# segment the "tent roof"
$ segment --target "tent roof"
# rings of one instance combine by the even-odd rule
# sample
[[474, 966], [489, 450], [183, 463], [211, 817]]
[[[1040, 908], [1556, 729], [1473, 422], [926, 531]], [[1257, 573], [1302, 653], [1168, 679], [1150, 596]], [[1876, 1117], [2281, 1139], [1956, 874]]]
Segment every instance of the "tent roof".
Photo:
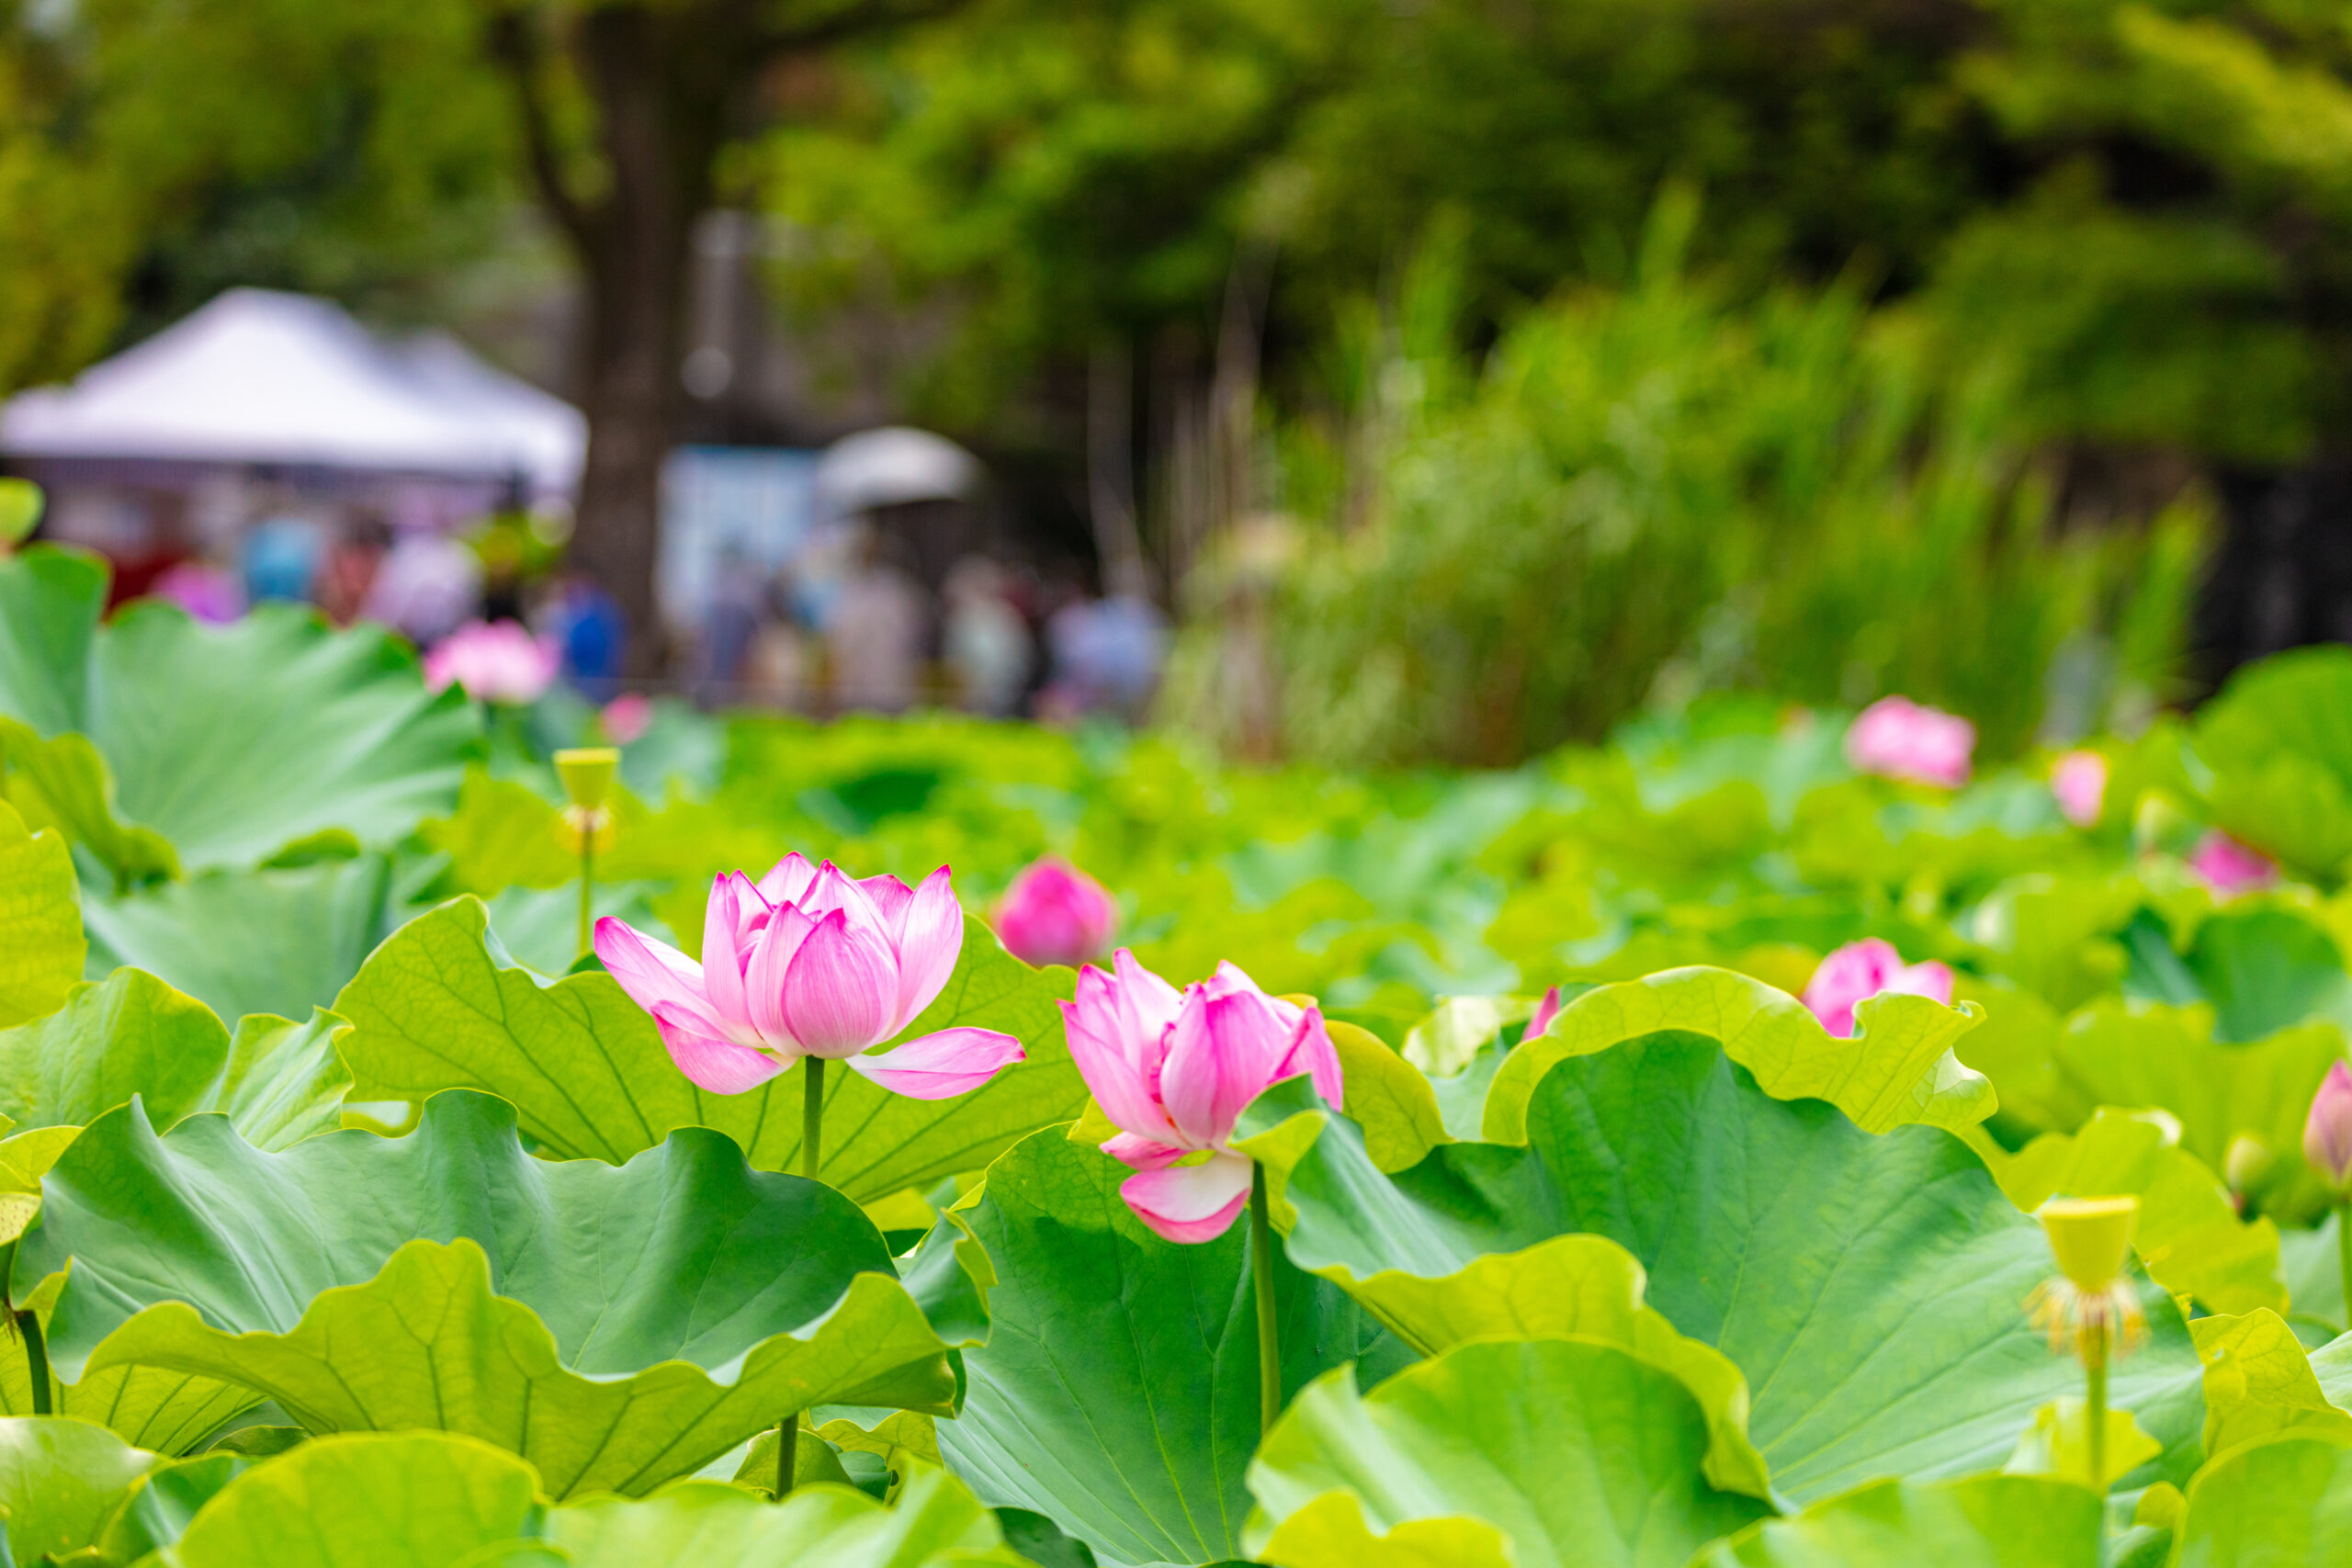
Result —
[[72, 386], [26, 391], [0, 408], [0, 448], [12, 456], [133, 458], [320, 466], [406, 473], [492, 476], [523, 473], [541, 491], [569, 491], [577, 484], [586, 423], [571, 406], [486, 364], [445, 333], [398, 344], [379, 340], [331, 302], [282, 292], [240, 288], [227, 292], [175, 325], [85, 372]]

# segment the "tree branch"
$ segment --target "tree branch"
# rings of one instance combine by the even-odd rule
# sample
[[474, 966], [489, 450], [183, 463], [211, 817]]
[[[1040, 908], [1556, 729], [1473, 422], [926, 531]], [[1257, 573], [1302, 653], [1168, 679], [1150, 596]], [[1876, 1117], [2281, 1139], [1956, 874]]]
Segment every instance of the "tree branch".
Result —
[[488, 22], [488, 53], [510, 76], [515, 90], [531, 172], [541, 200], [583, 257], [593, 252], [598, 236], [597, 214], [575, 196], [565, 179], [542, 85], [548, 57], [543, 38], [521, 8], [499, 10]]

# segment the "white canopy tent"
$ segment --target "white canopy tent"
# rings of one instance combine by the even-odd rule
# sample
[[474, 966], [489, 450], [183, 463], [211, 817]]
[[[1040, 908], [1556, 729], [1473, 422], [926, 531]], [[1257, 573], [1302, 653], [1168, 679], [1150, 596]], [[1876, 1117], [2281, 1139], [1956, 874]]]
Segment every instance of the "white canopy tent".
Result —
[[70, 386], [26, 391], [0, 408], [0, 453], [17, 458], [87, 458], [325, 468], [424, 477], [523, 479], [540, 495], [569, 495], [577, 485], [586, 438], [585, 418], [565, 402], [486, 364], [445, 333], [398, 343], [378, 338], [331, 302], [282, 292], [242, 288], [226, 292], [182, 321], [87, 371]]

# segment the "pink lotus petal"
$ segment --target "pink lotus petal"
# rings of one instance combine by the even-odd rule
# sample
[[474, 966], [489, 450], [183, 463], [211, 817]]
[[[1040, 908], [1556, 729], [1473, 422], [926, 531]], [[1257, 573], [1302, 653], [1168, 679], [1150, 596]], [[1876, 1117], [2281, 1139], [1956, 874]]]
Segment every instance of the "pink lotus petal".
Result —
[[2096, 751], [2080, 749], [2063, 755], [2054, 765], [2050, 784], [2064, 817], [2075, 826], [2086, 829], [2096, 826], [2100, 819], [2109, 771], [2106, 757]]
[[1116, 984], [1112, 995], [1114, 1009], [1113, 1028], [1119, 1039], [1132, 1043], [1131, 1057], [1156, 1083], [1165, 1054], [1168, 1034], [1182, 1008], [1183, 993], [1142, 965], [1128, 949], [1121, 948], [1113, 955]]
[[650, 726], [654, 716], [653, 703], [645, 694], [634, 693], [626, 693], [613, 698], [601, 710], [600, 720], [606, 738], [616, 745], [628, 746], [642, 737]]
[[820, 919], [794, 954], [782, 990], [784, 1018], [789, 1038], [808, 1054], [837, 1060], [853, 1055], [886, 1038], [892, 1022], [890, 1005], [898, 982], [894, 957], [877, 932], [859, 924], [850, 910], [836, 908]]
[[787, 854], [758, 880], [757, 886], [763, 898], [772, 906], [799, 903], [817, 876], [817, 869], [797, 851]]
[[1139, 1171], [1163, 1168], [1183, 1156], [1188, 1151], [1182, 1146], [1166, 1144], [1136, 1134], [1123, 1133], [1100, 1145], [1102, 1152]]
[[1127, 1055], [1117, 1033], [1094, 1026], [1097, 1021], [1115, 1028], [1114, 1003], [1103, 996], [1112, 983], [1091, 965], [1081, 972], [1076, 1000], [1057, 1003], [1065, 1019], [1065, 1034], [1076, 1066], [1106, 1116], [1120, 1128], [1170, 1143], [1179, 1136], [1159, 1106], [1156, 1090], [1157, 1061], [1148, 1073]]
[[1562, 1010], [1560, 987], [1554, 985], [1544, 993], [1521, 1037], [1521, 1043], [1543, 1036]]
[[886, 874], [858, 880], [857, 885], [867, 897], [877, 912], [885, 933], [895, 947], [902, 942], [907, 914], [913, 901], [913, 890], [896, 876]]
[[1975, 729], [1967, 720], [1898, 696], [1887, 696], [1870, 705], [1851, 723], [1844, 744], [1849, 761], [1861, 772], [1955, 788], [1968, 782]]
[[742, 973], [751, 954], [743, 943], [746, 903], [764, 917], [765, 908], [755, 889], [740, 872], [715, 879], [707, 905], [703, 941], [704, 989], [714, 1015], [723, 1022], [750, 1027], [751, 1022]]
[[745, 973], [745, 991], [749, 1022], [766, 1042], [779, 1044], [793, 1041], [785, 1004], [791, 964], [817, 924], [796, 907], [786, 905], [774, 911], [752, 953]]
[[640, 933], [617, 918], [605, 917], [595, 923], [593, 945], [601, 962], [631, 999], [650, 1013], [664, 1004], [671, 1007], [712, 1035], [723, 1033], [723, 1026], [706, 999], [703, 967], [677, 949]]
[[929, 1007], [945, 987], [955, 969], [964, 937], [963, 913], [953, 891], [950, 869], [942, 865], [916, 886], [905, 914], [898, 948], [898, 992], [890, 1032], [905, 1027]]
[[1163, 1239], [1179, 1244], [1200, 1244], [1216, 1239], [1228, 1229], [1249, 1199], [1252, 1178], [1252, 1161], [1238, 1154], [1218, 1153], [1198, 1166], [1174, 1166], [1139, 1172], [1122, 1182], [1121, 1194], [1146, 1225]]
[[476, 701], [524, 705], [537, 700], [551, 684], [560, 667], [560, 651], [554, 643], [535, 637], [517, 622], [503, 620], [495, 622], [471, 622], [441, 639], [424, 658], [423, 672], [428, 687], [436, 692], [455, 681]]
[[1016, 1038], [995, 1031], [959, 1026], [906, 1042], [879, 1055], [855, 1055], [845, 1058], [846, 1065], [889, 1091], [914, 1099], [932, 1100], [948, 1099], [981, 1087], [1005, 1066], [1025, 1060], [1025, 1054]]
[[1159, 1082], [1161, 1102], [1185, 1141], [1197, 1148], [1222, 1145], [1229, 1136], [1240, 1111], [1267, 1086], [1292, 1048], [1294, 1032], [1271, 1002], [1238, 968], [1226, 962], [1211, 979], [1189, 989], [1170, 1036]]
[[1317, 1093], [1335, 1110], [1344, 1106], [1344, 1080], [1337, 1051], [1317, 1007], [1298, 1010], [1278, 998], [1273, 1003], [1278, 1015], [1295, 1010], [1298, 1014], [1289, 1048], [1269, 1079], [1269, 1084], [1303, 1073], [1310, 1073]]
[[744, 1093], [783, 1072], [791, 1063], [772, 1055], [706, 1034], [689, 1019], [666, 1004], [653, 1010], [658, 1029], [674, 1064], [688, 1079], [707, 1091], [728, 1095]]
[[1920, 995], [1948, 1005], [1951, 998], [1955, 977], [1948, 966], [1935, 960], [1905, 966], [1898, 951], [1882, 939], [1871, 938], [1845, 945], [1824, 957], [1801, 998], [1831, 1035], [1850, 1036], [1855, 1028], [1854, 1009], [1862, 999], [1883, 993]]

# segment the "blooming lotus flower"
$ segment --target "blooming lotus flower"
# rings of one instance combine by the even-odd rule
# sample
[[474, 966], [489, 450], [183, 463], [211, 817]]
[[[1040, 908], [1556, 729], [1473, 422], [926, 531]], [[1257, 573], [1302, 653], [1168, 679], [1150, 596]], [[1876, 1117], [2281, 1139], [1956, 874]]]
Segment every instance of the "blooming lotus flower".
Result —
[[1906, 966], [1894, 945], [1874, 937], [1848, 944], [1825, 956], [1800, 998], [1832, 1035], [1849, 1036], [1855, 1031], [1854, 1009], [1860, 1000], [1884, 992], [1924, 996], [1949, 1005], [1955, 983], [1952, 971], [1941, 962], [1928, 961]]
[[2053, 769], [2050, 784], [2064, 816], [2076, 827], [2093, 828], [2100, 818], [2109, 770], [2106, 758], [2096, 750], [2077, 750], [2062, 755]]
[[1203, 1243], [1222, 1235], [1239, 1213], [1251, 1190], [1252, 1161], [1227, 1146], [1239, 1112], [1265, 1089], [1286, 1077], [1307, 1072], [1318, 1095], [1336, 1109], [1343, 1102], [1340, 1060], [1318, 1010], [1268, 997], [1236, 965], [1222, 963], [1213, 977], [1179, 991], [1120, 949], [1109, 974], [1091, 964], [1080, 971], [1074, 1000], [1061, 1003], [1071, 1054], [1100, 1108], [1123, 1132], [1101, 1146], [1136, 1172], [1122, 1184], [1121, 1194], [1148, 1226], [1168, 1241]]
[[2308, 1162], [2339, 1192], [2352, 1187], [2352, 1068], [2340, 1060], [2332, 1065], [2311, 1106], [2304, 1133], [2303, 1148]]
[[1007, 950], [1028, 964], [1078, 965], [1099, 956], [1106, 950], [1116, 926], [1118, 909], [1110, 894], [1090, 875], [1057, 857], [1045, 857], [1028, 865], [1012, 880], [992, 919], [998, 937]]
[[1852, 722], [1845, 739], [1848, 761], [1860, 771], [1947, 787], [1958, 787], [1968, 781], [1976, 730], [1969, 721], [1899, 696], [1887, 696], [1870, 705]]
[[2277, 879], [2277, 867], [2267, 856], [2218, 829], [2211, 829], [2199, 841], [2188, 863], [2190, 871], [2223, 897], [2268, 886]]
[[716, 878], [707, 908], [702, 963], [607, 916], [596, 923], [594, 951], [621, 987], [654, 1017], [675, 1065], [699, 1087], [725, 1095], [748, 1091], [806, 1057], [838, 1060], [892, 1092], [925, 1100], [945, 1099], [978, 1087], [1024, 1054], [1015, 1038], [994, 1031], [959, 1026], [910, 1041], [877, 1057], [862, 1054], [900, 1032], [936, 998], [955, 968], [963, 938], [963, 915], [944, 866], [912, 890], [891, 875], [852, 880], [829, 862], [817, 868], [794, 852], [755, 883], [740, 872]]
[[429, 688], [437, 692], [456, 681], [475, 700], [520, 705], [537, 701], [553, 682], [560, 664], [560, 651], [553, 642], [535, 637], [517, 622], [469, 622], [434, 646], [424, 658], [424, 675]]

